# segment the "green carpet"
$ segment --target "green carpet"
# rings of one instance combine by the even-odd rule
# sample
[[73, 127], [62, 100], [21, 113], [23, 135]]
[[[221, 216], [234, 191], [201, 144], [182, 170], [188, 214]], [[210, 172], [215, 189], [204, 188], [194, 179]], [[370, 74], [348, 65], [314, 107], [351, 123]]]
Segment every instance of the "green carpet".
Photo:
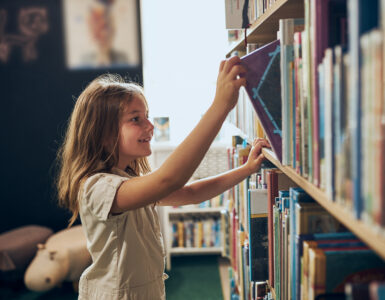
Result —
[[[183, 257], [173, 257], [171, 271], [167, 272], [170, 277], [165, 283], [167, 300], [195, 300], [199, 299], [212, 300], [223, 300], [219, 273], [218, 260], [218, 256], [185, 256]], [[50, 291], [42, 293], [33, 292], [26, 289], [22, 282], [14, 283], [8, 283], [0, 282], [0, 299], [9, 300], [73, 300], [77, 299], [77, 295], [74, 291], [71, 283], [64, 283], [61, 288], [56, 288]]]
[[182, 256], [180, 257], [173, 257], [171, 261], [171, 270], [167, 272], [170, 278], [165, 281], [167, 300], [195, 300], [199, 299], [212, 300], [223, 300], [218, 262], [218, 256]]

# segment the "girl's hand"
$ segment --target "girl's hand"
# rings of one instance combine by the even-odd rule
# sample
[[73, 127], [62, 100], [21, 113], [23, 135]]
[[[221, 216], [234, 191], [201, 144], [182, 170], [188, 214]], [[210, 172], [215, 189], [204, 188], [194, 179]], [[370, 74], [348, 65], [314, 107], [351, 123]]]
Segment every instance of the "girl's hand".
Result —
[[220, 107], [227, 109], [227, 112], [231, 111], [237, 103], [239, 92], [240, 87], [246, 85], [246, 79], [238, 77], [242, 74], [246, 72], [245, 67], [240, 64], [241, 60], [237, 55], [232, 58], [222, 61], [220, 65], [217, 81], [216, 95], [215, 96], [214, 103], [218, 103]]
[[265, 158], [263, 153], [262, 152], [262, 148], [265, 147], [271, 148], [270, 144], [269, 143], [266, 139], [255, 139], [253, 143], [252, 149], [251, 149], [249, 154], [248, 159], [245, 165], [250, 171], [250, 174], [257, 172], [260, 168], [262, 163]]

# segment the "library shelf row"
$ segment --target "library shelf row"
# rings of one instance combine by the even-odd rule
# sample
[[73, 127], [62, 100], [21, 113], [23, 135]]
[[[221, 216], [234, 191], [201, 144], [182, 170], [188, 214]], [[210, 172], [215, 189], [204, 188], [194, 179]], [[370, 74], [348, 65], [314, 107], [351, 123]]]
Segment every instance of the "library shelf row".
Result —
[[[276, 0], [269, 9], [254, 22], [247, 30], [247, 36], [246, 34], [247, 43], [267, 43], [272, 41], [277, 38], [277, 32], [279, 29], [279, 19], [290, 18], [304, 18], [303, 0]], [[229, 51], [227, 51], [226, 57], [230, 57], [233, 51], [245, 50], [245, 38], [244, 36], [237, 41], [232, 43], [229, 47]]]
[[175, 208], [169, 209], [168, 214], [170, 215], [189, 214], [218, 214], [223, 210], [226, 208], [222, 207], [208, 207], [204, 208], [197, 207], [193, 208]]
[[176, 255], [177, 254], [220, 254], [223, 252], [223, 248], [221, 247], [199, 247], [201, 248], [193, 247], [174, 247], [170, 249], [170, 254]]
[[331, 214], [365, 243], [371, 248], [380, 256], [385, 260], [385, 238], [381, 231], [369, 225], [361, 220], [356, 219], [352, 213], [340, 205], [328, 199], [324, 191], [323, 191], [300, 175], [291, 167], [282, 165], [277, 158], [274, 152], [268, 149], [263, 149], [263, 152], [266, 158], [296, 183]]

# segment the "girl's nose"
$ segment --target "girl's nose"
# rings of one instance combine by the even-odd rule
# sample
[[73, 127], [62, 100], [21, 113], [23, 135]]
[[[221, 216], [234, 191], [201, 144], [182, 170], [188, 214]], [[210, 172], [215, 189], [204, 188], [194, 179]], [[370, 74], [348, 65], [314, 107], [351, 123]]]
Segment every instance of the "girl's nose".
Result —
[[154, 127], [154, 126], [150, 120], [148, 119], [147, 118], [146, 126], [149, 130], [153, 131]]

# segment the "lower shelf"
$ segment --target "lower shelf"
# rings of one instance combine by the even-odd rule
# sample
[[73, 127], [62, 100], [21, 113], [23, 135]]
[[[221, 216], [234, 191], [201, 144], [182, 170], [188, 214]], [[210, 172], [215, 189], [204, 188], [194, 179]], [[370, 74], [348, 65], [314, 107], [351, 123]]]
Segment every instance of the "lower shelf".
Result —
[[223, 250], [222, 247], [217, 247], [197, 248], [192, 248], [179, 247], [175, 248], [171, 248], [170, 250], [170, 254], [221, 254]]

